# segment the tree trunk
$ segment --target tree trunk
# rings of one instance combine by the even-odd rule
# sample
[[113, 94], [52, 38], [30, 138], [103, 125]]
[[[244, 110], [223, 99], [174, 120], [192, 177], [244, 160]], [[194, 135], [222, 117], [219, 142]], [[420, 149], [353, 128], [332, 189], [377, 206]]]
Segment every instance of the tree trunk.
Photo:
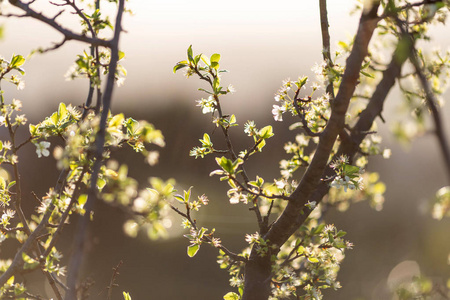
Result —
[[[310, 212], [305, 210], [305, 205], [311, 196], [318, 187], [329, 158], [330, 153], [338, 134], [343, 128], [345, 121], [345, 115], [351, 98], [358, 82], [361, 65], [368, 52], [368, 45], [379, 20], [377, 14], [380, 1], [374, 1], [371, 7], [363, 11], [352, 51], [347, 61], [345, 70], [339, 91], [334, 101], [332, 112], [329, 122], [322, 135], [314, 157], [297, 188], [291, 196], [294, 200], [290, 200], [283, 212], [264, 236], [269, 246], [276, 244], [278, 250], [307, 218]], [[271, 293], [271, 279], [273, 275], [271, 271], [271, 255], [276, 254], [269, 252], [266, 256], [262, 257], [256, 252], [258, 245], [254, 245], [249, 260], [246, 265], [245, 272], [244, 292], [242, 300], [267, 300]]]
[[242, 300], [263, 300], [268, 299], [271, 293], [270, 285], [271, 281], [271, 261], [269, 253], [263, 257], [262, 257], [257, 253], [256, 248], [256, 244], [252, 249], [249, 260], [246, 265], [245, 270], [245, 275], [244, 292]]

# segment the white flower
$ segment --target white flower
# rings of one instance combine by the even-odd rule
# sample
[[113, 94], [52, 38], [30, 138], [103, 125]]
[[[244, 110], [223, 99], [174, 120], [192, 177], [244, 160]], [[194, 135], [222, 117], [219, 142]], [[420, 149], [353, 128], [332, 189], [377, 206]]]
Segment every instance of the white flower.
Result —
[[283, 121], [282, 116], [282, 114], [287, 110], [285, 109], [287, 108], [276, 105], [273, 105], [272, 113], [275, 120], [276, 121]]
[[17, 99], [14, 99], [13, 98], [12, 103], [11, 107], [15, 110], [20, 111], [20, 110], [22, 107], [22, 103], [21, 101]]
[[317, 204], [317, 202], [316, 201], [312, 201], [312, 202], [308, 200], [308, 202], [304, 205], [307, 207], [311, 210], [314, 210], [316, 208]]
[[236, 92], [236, 89], [230, 84], [229, 86], [228, 84], [227, 92], [232, 94]]
[[200, 106], [202, 109], [202, 113], [205, 114], [214, 112], [216, 108], [217, 103], [211, 95], [208, 99], [204, 99], [196, 100], [197, 104], [196, 106]]
[[21, 82], [18, 82], [17, 86], [17, 90], [23, 90], [25, 87], [25, 82], [23, 81], [19, 81]]
[[390, 157], [392, 153], [390, 149], [384, 149], [382, 154], [383, 158], [387, 159], [390, 158]]
[[40, 143], [36, 144], [36, 152], [39, 158], [43, 156], [48, 157], [50, 153], [48, 149], [50, 147], [51, 143], [46, 141], [41, 141]]
[[66, 80], [66, 81], [73, 80], [79, 75], [76, 64], [73, 64], [65, 74], [64, 76]]
[[259, 233], [257, 232], [254, 234], [246, 234], [245, 239], [247, 243], [252, 244], [253, 244], [259, 241], [260, 237]]
[[279, 180], [279, 181], [275, 179], [274, 178], [275, 185], [276, 185], [278, 189], [284, 189], [286, 186], [286, 181], [282, 180]]
[[156, 165], [159, 159], [159, 152], [157, 151], [150, 151], [147, 156], [146, 158], [146, 162], [151, 166], [152, 166]]
[[291, 79], [289, 78], [282, 81], [283, 88], [284, 86], [285, 91], [289, 91], [291, 88], [293, 84], [293, 81], [289, 80]]
[[240, 200], [241, 196], [239, 193], [234, 193], [232, 197], [229, 200], [230, 204], [238, 204]]
[[320, 85], [316, 82], [314, 82], [311, 87], [312, 87], [313, 91], [315, 91], [320, 88]]
[[0, 116], [0, 126], [2, 126], [6, 124], [6, 118], [4, 116]]
[[118, 87], [121, 87], [123, 85], [126, 78], [124, 77], [120, 77], [116, 79], [116, 83]]
[[302, 134], [298, 134], [295, 138], [295, 139], [297, 143], [300, 147], [304, 147], [308, 146], [309, 142], [309, 140]]

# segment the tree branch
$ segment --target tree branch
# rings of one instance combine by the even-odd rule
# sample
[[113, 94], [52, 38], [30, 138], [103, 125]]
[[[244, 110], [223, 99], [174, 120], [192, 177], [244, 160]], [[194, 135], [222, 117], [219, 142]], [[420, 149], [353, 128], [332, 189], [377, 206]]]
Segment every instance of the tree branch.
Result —
[[110, 48], [113, 44], [113, 40], [106, 40], [79, 34], [65, 28], [61, 25], [56, 22], [54, 18], [49, 18], [31, 8], [30, 5], [32, 3], [26, 3], [20, 0], [9, 0], [9, 3], [25, 12], [25, 15], [21, 15], [20, 17], [24, 17], [27, 16], [40, 21], [50, 26], [65, 36], [65, 40], [75, 40], [98, 46], [102, 46]]
[[321, 136], [314, 156], [300, 183], [291, 196], [293, 200], [289, 202], [286, 208], [271, 228], [264, 238], [269, 240], [274, 244], [281, 246], [297, 228], [295, 226], [297, 217], [303, 212], [304, 220], [310, 214], [303, 210], [309, 198], [320, 182], [323, 173], [328, 163], [328, 159], [339, 132], [343, 130], [345, 121], [345, 115], [351, 98], [358, 82], [360, 69], [364, 59], [368, 53], [368, 45], [379, 19], [376, 15], [376, 11], [373, 7], [368, 13], [362, 15], [352, 51], [347, 60], [346, 67], [338, 93], [333, 103], [331, 116], [329, 121]]
[[450, 185], [450, 149], [449, 145], [445, 131], [441, 115], [437, 105], [438, 101], [435, 96], [420, 64], [417, 55], [417, 51], [414, 47], [409, 55], [409, 59], [413, 65], [421, 85], [425, 92], [425, 97], [426, 103], [431, 112], [431, 113], [435, 128], [435, 133], [445, 162], [445, 166], [448, 178], [449, 183]]
[[122, 29], [121, 22], [125, 4], [125, 0], [119, 0], [118, 9], [116, 18], [114, 36], [110, 44], [111, 54], [111, 58], [105, 91], [103, 98], [103, 110], [101, 116], [99, 127], [96, 137], [96, 146], [94, 156], [95, 160], [91, 177], [91, 183], [85, 208], [85, 215], [79, 220], [77, 231], [75, 238], [74, 252], [71, 259], [69, 269], [67, 280], [69, 289], [66, 295], [66, 300], [77, 300], [77, 295], [76, 286], [78, 279], [80, 270], [83, 260], [86, 237], [86, 233], [88, 228], [89, 220], [95, 204], [97, 196], [97, 181], [100, 169], [104, 159], [102, 159], [105, 141], [107, 119], [111, 104], [113, 89], [115, 82], [115, 73], [119, 56], [119, 40]]
[[[323, 58], [326, 62], [329, 69], [333, 67], [333, 63], [331, 59], [330, 37], [329, 30], [329, 25], [327, 13], [327, 0], [319, 0], [320, 12], [321, 27], [322, 39], [322, 50]], [[335, 96], [334, 91], [333, 82], [331, 79], [326, 88], [326, 92], [329, 94], [331, 99], [334, 99]]]
[[[17, 252], [12, 262], [9, 267], [0, 277], [0, 286], [3, 286], [7, 281], [7, 280], [21, 271], [23, 265], [23, 261], [22, 254], [29, 252], [32, 246], [34, 246], [37, 239], [41, 234], [41, 233], [46, 227], [55, 207], [54, 203], [51, 203], [41, 221], [34, 231], [30, 234], [25, 242], [22, 246]], [[60, 191], [64, 185], [64, 182], [68, 172], [67, 170], [63, 170], [60, 175], [57, 183], [55, 187], [55, 191]]]
[[328, 162], [329, 157], [338, 135], [344, 128], [346, 112], [358, 81], [361, 67], [364, 59], [368, 53], [368, 45], [379, 20], [377, 13], [379, 2], [374, 2], [371, 7], [362, 14], [352, 50], [347, 60], [346, 67], [337, 96], [333, 101], [331, 117], [320, 137], [316, 152], [299, 185], [291, 195], [292, 199], [279, 217], [263, 237], [270, 245], [276, 245], [278, 249], [274, 250], [263, 258], [257, 253], [257, 249], [253, 246], [249, 261], [245, 268], [245, 278], [243, 300], [256, 300], [267, 299], [270, 294], [270, 285], [266, 283], [272, 277], [270, 255], [276, 255], [279, 249], [297, 229], [298, 216], [302, 216], [303, 222], [311, 212], [305, 210], [305, 205], [313, 192], [318, 186]]

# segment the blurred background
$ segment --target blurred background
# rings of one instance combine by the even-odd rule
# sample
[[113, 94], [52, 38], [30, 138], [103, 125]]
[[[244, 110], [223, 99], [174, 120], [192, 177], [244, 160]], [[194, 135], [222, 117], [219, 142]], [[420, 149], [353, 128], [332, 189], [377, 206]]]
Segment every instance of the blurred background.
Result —
[[[196, 89], [205, 85], [195, 78], [188, 80], [181, 74], [173, 75], [172, 68], [176, 62], [185, 59], [186, 48], [192, 44], [195, 53], [221, 53], [221, 66], [231, 72], [223, 76], [224, 85], [232, 84], [238, 92], [223, 98], [224, 113], [234, 113], [242, 126], [248, 118], [259, 126], [274, 125], [275, 134], [263, 153], [253, 159], [248, 169], [251, 177], [258, 174], [269, 180], [279, 177], [278, 162], [270, 157], [284, 157], [283, 144], [296, 134], [289, 131], [285, 123], [275, 123], [271, 114], [274, 94], [284, 79], [307, 75], [312, 76], [311, 67], [322, 60], [318, 1], [299, 0], [259, 1], [147, 0], [128, 3], [134, 14], [125, 16], [121, 47], [126, 54], [123, 64], [129, 73], [123, 86], [115, 90], [112, 110], [135, 118], [148, 120], [164, 133], [167, 145], [160, 153], [160, 163], [154, 168], [142, 163], [141, 156], [127, 153], [123, 158], [131, 173], [144, 187], [149, 176], [176, 178], [179, 190], [193, 186], [194, 195], [207, 194], [211, 201], [196, 217], [202, 227], [215, 228], [226, 246], [237, 253], [246, 245], [244, 234], [257, 231], [254, 215], [241, 205], [230, 206], [226, 194], [227, 186], [208, 176], [217, 166], [211, 158], [194, 160], [188, 154], [205, 132], [212, 134], [214, 128], [208, 115], [203, 115], [193, 101], [204, 96]], [[364, 202], [354, 205], [345, 213], [330, 211], [325, 220], [348, 232], [347, 238], [356, 245], [343, 262], [339, 276], [343, 289], [327, 292], [326, 299], [390, 299], [388, 280], [421, 273], [434, 278], [448, 278], [450, 271], [447, 261], [450, 250], [449, 220], [434, 221], [429, 214], [429, 201], [437, 190], [447, 183], [436, 141], [431, 133], [416, 139], [410, 146], [398, 146], [389, 130], [393, 120], [401, 117], [398, 108], [403, 101], [397, 90], [390, 94], [384, 113], [386, 124], [380, 122], [378, 128], [383, 138], [383, 146], [393, 149], [389, 161], [376, 157], [370, 162], [368, 171], [378, 171], [388, 188], [385, 195], [386, 201], [382, 212], [374, 211]], [[194, 258], [189, 259], [186, 254], [188, 240], [182, 237], [179, 217], [174, 215], [170, 238], [152, 242], [143, 234], [134, 239], [124, 236], [122, 228], [124, 217], [118, 209], [101, 204], [93, 228], [94, 244], [84, 271], [85, 276], [96, 280], [91, 290], [92, 299], [105, 299], [113, 267], [123, 260], [113, 299], [121, 299], [122, 290], [128, 291], [134, 299], [220, 299], [230, 289], [227, 272], [218, 268], [215, 249], [204, 246]], [[66, 81], [64, 75], [84, 47], [81, 43], [71, 42], [56, 51], [31, 57], [24, 66], [26, 88], [19, 92], [13, 86], [3, 85], [6, 99], [22, 99], [28, 120], [34, 124], [57, 109], [58, 102], [80, 104], [85, 101], [88, 83], [84, 80]], [[8, 59], [13, 53], [26, 55], [38, 47], [48, 47], [63, 37], [47, 26], [28, 19], [2, 18], [0, 24], [4, 26], [4, 37], [0, 42], [0, 55]], [[34, 205], [31, 190], [42, 196], [56, 182], [57, 174], [53, 157], [36, 159], [35, 149], [29, 144], [20, 155], [25, 194], [30, 196], [26, 213], [30, 214]], [[350, 40], [357, 27], [358, 15], [348, 16], [356, 1], [328, 1], [332, 51], [339, 40]], [[449, 29], [442, 26], [431, 31], [433, 40], [424, 46], [448, 49], [450, 42]], [[250, 142], [243, 133], [241, 127], [232, 131], [232, 139], [246, 149]], [[25, 279], [44, 295], [50, 290], [38, 279], [40, 274], [36, 278], [29, 276]], [[78, 28], [78, 23], [68, 14], [58, 19], [67, 27]], [[56, 10], [38, 0], [34, 6], [51, 16]], [[62, 249], [70, 250], [71, 238], [61, 241]], [[1, 256], [11, 255], [10, 249], [1, 248]], [[447, 135], [450, 131], [450, 118], [445, 118]], [[7, 4], [3, 4], [6, 12], [15, 11]], [[450, 110], [447, 103], [443, 115], [448, 117]], [[6, 131], [0, 131], [1, 138], [6, 139]], [[217, 133], [212, 139], [221, 140]]]

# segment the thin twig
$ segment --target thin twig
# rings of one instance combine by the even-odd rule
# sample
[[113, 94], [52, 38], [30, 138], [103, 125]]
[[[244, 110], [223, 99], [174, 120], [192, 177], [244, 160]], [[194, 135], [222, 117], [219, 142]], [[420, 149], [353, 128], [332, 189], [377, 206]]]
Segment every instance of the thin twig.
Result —
[[119, 271], [120, 268], [123, 263], [123, 261], [121, 260], [116, 267], [113, 268], [113, 273], [111, 277], [110, 283], [107, 287], [108, 292], [107, 293], [107, 300], [111, 300], [112, 298], [112, 293], [113, 287], [118, 286], [115, 282], [117, 276], [120, 274]]
[[[327, 8], [327, 0], [319, 0], [320, 14], [321, 27], [322, 39], [322, 52], [324, 61], [327, 63], [327, 67], [331, 69], [333, 66], [333, 62], [331, 58], [330, 40], [329, 27]], [[326, 92], [330, 95], [332, 101], [335, 97], [333, 83], [333, 81], [330, 77], [328, 84], [326, 88]]]
[[[211, 237], [207, 235], [204, 235], [203, 238], [208, 244], [212, 244], [217, 248], [221, 250], [228, 256], [235, 261], [239, 261], [246, 262], [247, 260], [246, 258], [235, 253], [231, 251], [221, 244], [217, 245], [217, 246], [213, 244], [213, 241]], [[190, 209], [187, 203], [186, 206], [186, 213], [185, 213], [181, 211], [176, 207], [169, 203], [170, 208], [178, 214], [187, 219], [188, 221], [191, 225], [194, 230], [198, 230], [198, 228], [196, 224], [196, 221], [191, 219], [190, 214]]]

